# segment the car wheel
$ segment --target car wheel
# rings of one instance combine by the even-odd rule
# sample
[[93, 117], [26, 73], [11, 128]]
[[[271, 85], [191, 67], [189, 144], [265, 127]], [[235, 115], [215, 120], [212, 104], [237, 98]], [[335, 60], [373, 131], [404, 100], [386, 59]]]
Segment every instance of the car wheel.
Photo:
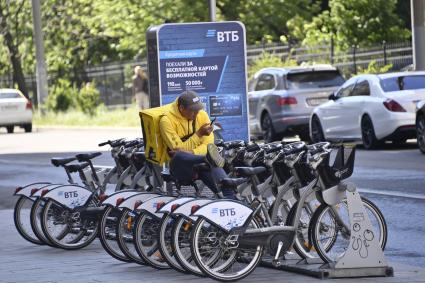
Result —
[[420, 115], [422, 116], [418, 116], [416, 123], [417, 136], [417, 140], [418, 146], [420, 150], [424, 155], [425, 153], [425, 115]]
[[315, 115], [312, 119], [311, 131], [312, 131], [311, 135], [312, 137], [312, 141], [313, 143], [324, 142], [325, 140], [321, 124], [318, 117], [316, 116]]
[[378, 147], [380, 143], [380, 142], [376, 137], [374, 130], [373, 124], [369, 116], [364, 116], [361, 122], [361, 128], [362, 138], [363, 144], [365, 149], [374, 149]]
[[7, 133], [13, 133], [14, 131], [14, 126], [7, 126], [6, 129], [7, 129]]
[[31, 123], [29, 124], [25, 124], [24, 127], [25, 132], [28, 132], [26, 133], [31, 132], [32, 132], [32, 124]]
[[268, 143], [271, 142], [272, 142], [278, 139], [278, 137], [275, 132], [272, 122], [271, 118], [268, 113], [264, 114], [261, 121], [261, 125], [263, 137], [264, 141]]

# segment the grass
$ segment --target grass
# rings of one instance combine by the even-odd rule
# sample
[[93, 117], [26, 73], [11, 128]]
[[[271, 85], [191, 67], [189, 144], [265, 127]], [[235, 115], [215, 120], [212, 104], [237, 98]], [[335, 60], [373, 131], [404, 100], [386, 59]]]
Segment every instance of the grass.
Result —
[[70, 110], [66, 112], [60, 112], [56, 113], [52, 112], [48, 112], [41, 115], [35, 112], [33, 119], [33, 124], [36, 126], [81, 126], [88, 127], [92, 126], [119, 127], [140, 127], [140, 122], [137, 106], [132, 106], [131, 108], [125, 109], [108, 110], [106, 107], [100, 107], [96, 110], [96, 114], [92, 116], [76, 110]]

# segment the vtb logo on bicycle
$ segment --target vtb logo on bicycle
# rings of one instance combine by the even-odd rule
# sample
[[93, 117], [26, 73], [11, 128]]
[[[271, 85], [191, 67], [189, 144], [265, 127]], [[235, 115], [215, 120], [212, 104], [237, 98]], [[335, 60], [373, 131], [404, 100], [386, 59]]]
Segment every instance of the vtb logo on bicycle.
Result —
[[74, 198], [78, 197], [78, 193], [79, 192], [75, 191], [66, 192], [61, 191], [59, 192], [58, 193], [59, 196], [63, 196], [65, 198]]
[[221, 217], [228, 216], [235, 216], [236, 214], [235, 208], [229, 208], [225, 209], [213, 208], [212, 211], [212, 213], [219, 213]]

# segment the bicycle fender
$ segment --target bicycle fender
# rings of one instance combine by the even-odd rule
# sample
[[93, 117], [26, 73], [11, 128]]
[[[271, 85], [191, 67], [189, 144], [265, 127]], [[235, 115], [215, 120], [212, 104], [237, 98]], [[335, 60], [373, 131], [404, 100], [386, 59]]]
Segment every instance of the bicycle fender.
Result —
[[117, 199], [122, 198], [126, 199], [127, 198], [130, 196], [140, 193], [140, 191], [132, 190], [130, 191], [121, 191], [115, 192], [106, 198], [101, 204], [102, 205], [106, 205], [115, 207]]
[[167, 203], [156, 212], [163, 213], [170, 213], [171, 211], [172, 206], [175, 205], [181, 206], [183, 204], [189, 201], [194, 200], [194, 198], [192, 197], [183, 197], [179, 198], [172, 200]]
[[195, 221], [198, 218], [195, 216], [191, 216], [192, 206], [198, 205], [201, 206], [205, 205], [213, 201], [214, 200], [208, 199], [195, 199], [191, 201], [185, 203], [179, 207], [173, 212], [170, 213], [173, 215], [179, 216], [183, 216], [189, 218], [190, 218]]
[[52, 183], [44, 182], [38, 182], [40, 183], [35, 183], [29, 184], [21, 188], [18, 192], [14, 192], [14, 195], [20, 196], [24, 196], [29, 198], [33, 196], [31, 194], [33, 189], [39, 189], [47, 185], [48, 185]]
[[241, 203], [235, 201], [229, 200], [219, 200], [207, 204], [201, 207], [192, 214], [192, 216], [205, 217], [209, 222], [213, 223], [227, 231], [238, 227], [242, 227], [247, 221], [253, 213], [253, 209]]
[[62, 205], [71, 209], [73, 209], [80, 206], [84, 206], [92, 195], [93, 193], [89, 190], [83, 187], [78, 186], [74, 185], [66, 185], [64, 186], [56, 187], [43, 196], [43, 198], [47, 198], [52, 199]]
[[50, 191], [51, 190], [57, 188], [61, 186], [67, 186], [63, 184], [51, 184], [47, 185], [38, 189], [38, 190], [30, 196], [36, 198], [41, 197], [42, 192], [46, 190]]
[[166, 203], [170, 201], [175, 199], [175, 197], [167, 196], [160, 196], [158, 197], [152, 198], [143, 203], [137, 207], [137, 210], [140, 210], [148, 212], [157, 217], [160, 218], [162, 217], [162, 213], [157, 212], [158, 208], [157, 210], [158, 205], [162, 203]]
[[150, 193], [140, 192], [140, 193], [130, 196], [123, 201], [118, 207], [119, 208], [126, 208], [132, 210], [136, 209], [135, 208], [135, 206], [138, 202], [142, 203], [146, 201], [151, 198], [161, 196], [159, 195], [154, 193]]

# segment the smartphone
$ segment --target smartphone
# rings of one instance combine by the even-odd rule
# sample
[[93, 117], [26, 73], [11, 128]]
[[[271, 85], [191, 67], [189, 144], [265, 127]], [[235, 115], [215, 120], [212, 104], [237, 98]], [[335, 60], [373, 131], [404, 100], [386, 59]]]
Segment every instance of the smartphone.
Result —
[[215, 118], [211, 121], [210, 126], [212, 126], [217, 118], [218, 117], [213, 117]]

